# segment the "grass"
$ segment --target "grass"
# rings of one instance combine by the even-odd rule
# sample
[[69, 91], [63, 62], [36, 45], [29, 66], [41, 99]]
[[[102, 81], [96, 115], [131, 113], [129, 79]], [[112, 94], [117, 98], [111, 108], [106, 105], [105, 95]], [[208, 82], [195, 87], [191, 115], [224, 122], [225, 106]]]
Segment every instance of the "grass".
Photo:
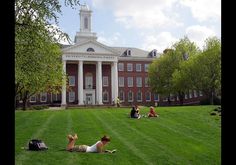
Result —
[[[221, 119], [219, 115], [212, 116], [210, 114], [216, 106], [185, 106], [181, 107], [157, 107], [156, 112], [161, 116], [158, 118], [148, 118], [134, 119], [128, 118], [130, 108], [104, 108], [55, 110], [31, 111], [15, 111], [15, 165], [72, 165], [76, 164], [91, 165], [89, 164], [108, 165], [114, 164], [121, 165], [141, 165], [145, 164], [150, 165], [197, 165], [201, 164], [208, 165], [221, 165]], [[67, 144], [67, 140], [66, 135], [70, 133], [77, 133], [79, 138], [76, 144], [84, 144], [91, 145], [98, 140], [105, 134], [111, 136], [111, 142], [106, 147], [106, 149], [117, 149], [117, 152], [113, 154], [101, 154], [68, 152], [64, 150]], [[28, 151], [20, 148], [27, 146], [28, 141], [33, 138], [42, 139], [49, 148], [47, 151]], [[141, 107], [141, 114], [148, 113], [148, 107]]]

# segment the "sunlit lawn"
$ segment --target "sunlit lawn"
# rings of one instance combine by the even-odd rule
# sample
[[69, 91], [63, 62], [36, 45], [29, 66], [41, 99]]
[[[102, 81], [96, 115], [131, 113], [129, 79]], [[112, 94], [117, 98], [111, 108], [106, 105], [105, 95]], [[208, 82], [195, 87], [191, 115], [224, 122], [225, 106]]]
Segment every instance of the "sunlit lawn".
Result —
[[[127, 118], [131, 108], [102, 108], [54, 110], [15, 111], [15, 164], [18, 165], [76, 165], [94, 164], [101, 165], [123, 164], [126, 165], [133, 164], [138, 165], [149, 164], [166, 165], [170, 164], [189, 165], [221, 165], [221, 119], [219, 115], [209, 115], [216, 106], [185, 106], [183, 107], [157, 107], [156, 110], [160, 117], [158, 118], [147, 118], [135, 119]], [[113, 154], [104, 154], [84, 153], [68, 152], [64, 150], [67, 144], [67, 140], [66, 135], [70, 133], [77, 133], [79, 137], [77, 144], [84, 144], [91, 145], [98, 140], [105, 134], [111, 136], [111, 143], [105, 148], [110, 149], [117, 149], [117, 152]], [[47, 151], [28, 151], [21, 148], [27, 146], [28, 141], [33, 138], [42, 139], [49, 148]], [[149, 108], [147, 107], [141, 107], [141, 114], [147, 113]]]

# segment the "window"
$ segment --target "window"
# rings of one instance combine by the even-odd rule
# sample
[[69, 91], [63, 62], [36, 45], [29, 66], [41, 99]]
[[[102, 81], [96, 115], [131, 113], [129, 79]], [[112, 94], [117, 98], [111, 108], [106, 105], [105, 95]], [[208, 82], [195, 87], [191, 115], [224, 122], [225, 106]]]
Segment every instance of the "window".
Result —
[[179, 96], [177, 94], [176, 99], [178, 102], [179, 100]]
[[136, 86], [138, 87], [142, 87], [142, 77], [136, 77]]
[[119, 77], [118, 79], [119, 87], [124, 87], [124, 77]]
[[36, 102], [36, 95], [34, 95], [30, 97], [30, 102]]
[[159, 101], [159, 96], [156, 92], [154, 95], [154, 101]]
[[171, 101], [175, 101], [175, 98], [173, 94], [170, 94], [170, 99]]
[[149, 87], [148, 78], [149, 77], [145, 77], [145, 87]]
[[53, 101], [59, 101], [60, 99], [60, 94], [53, 94]]
[[69, 86], [75, 86], [75, 76], [68, 76], [69, 82]]
[[131, 56], [131, 50], [129, 48], [127, 51], [127, 56]]
[[164, 97], [163, 100], [163, 102], [167, 102], [168, 101], [168, 97]]
[[133, 87], [133, 77], [128, 77], [128, 87]]
[[127, 66], [127, 71], [133, 71], [133, 64], [132, 63], [128, 63]]
[[145, 69], [144, 67], [145, 71], [145, 72], [149, 72], [148, 71], [149, 64], [146, 64], [144, 65]]
[[194, 90], [194, 97], [198, 97], [197, 92], [198, 91]]
[[75, 92], [74, 91], [70, 91], [69, 94], [69, 102], [74, 102], [75, 100]]
[[94, 49], [90, 47], [90, 48], [87, 49], [87, 52], [95, 52], [95, 50]]
[[86, 16], [84, 19], [84, 28], [87, 29], [88, 29], [88, 18]]
[[203, 96], [202, 91], [199, 91], [199, 96]]
[[124, 71], [124, 63], [118, 63], [118, 71]]
[[140, 89], [137, 93], [137, 101], [140, 102], [142, 101], [142, 93]]
[[120, 101], [124, 101], [125, 99], [124, 92], [125, 91], [121, 90], [119, 92], [119, 97]]
[[156, 57], [157, 53], [156, 54], [156, 50], [155, 48], [152, 52], [152, 57]]
[[46, 102], [47, 100], [47, 93], [40, 93], [40, 102]]
[[88, 89], [93, 89], [93, 77], [91, 73], [87, 73], [85, 76], [85, 88]]
[[151, 101], [151, 92], [147, 91], [149, 92], [146, 92], [145, 96], [146, 94], [146, 101]]
[[189, 90], [189, 98], [192, 98], [192, 90]]
[[108, 76], [103, 76], [103, 80], [102, 83], [103, 81], [103, 86], [108, 86]]
[[186, 93], [184, 96], [184, 99], [188, 99], [188, 95]]
[[130, 91], [128, 93], [128, 102], [132, 102], [133, 100], [133, 93], [134, 92]]
[[108, 102], [109, 100], [109, 96], [107, 91], [106, 89], [103, 93], [103, 102]]
[[139, 64], [136, 64], [136, 72], [141, 72], [141, 66], [143, 65]]

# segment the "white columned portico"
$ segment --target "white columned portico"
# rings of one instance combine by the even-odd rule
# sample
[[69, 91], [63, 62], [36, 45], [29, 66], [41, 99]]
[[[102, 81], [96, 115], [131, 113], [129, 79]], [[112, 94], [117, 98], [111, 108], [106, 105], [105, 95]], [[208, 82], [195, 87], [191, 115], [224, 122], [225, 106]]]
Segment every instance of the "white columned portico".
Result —
[[63, 75], [62, 89], [62, 98], [61, 107], [66, 107], [66, 60], [63, 60], [63, 70], [62, 70], [64, 77]]
[[97, 104], [99, 104], [99, 105], [103, 104], [102, 99], [102, 63], [101, 61], [97, 61], [96, 76], [97, 74], [96, 79], [96, 84], [97, 82], [96, 89], [96, 94]]
[[113, 98], [115, 102], [116, 100], [116, 99], [118, 96], [118, 74], [117, 65], [117, 61], [114, 61], [112, 64], [112, 74], [111, 78], [112, 76], [112, 81], [111, 81], [112, 83], [111, 85], [112, 89], [112, 100]]
[[84, 105], [83, 90], [83, 62], [84, 61], [80, 60], [78, 66], [78, 100], [79, 98], [78, 104], [80, 105]]

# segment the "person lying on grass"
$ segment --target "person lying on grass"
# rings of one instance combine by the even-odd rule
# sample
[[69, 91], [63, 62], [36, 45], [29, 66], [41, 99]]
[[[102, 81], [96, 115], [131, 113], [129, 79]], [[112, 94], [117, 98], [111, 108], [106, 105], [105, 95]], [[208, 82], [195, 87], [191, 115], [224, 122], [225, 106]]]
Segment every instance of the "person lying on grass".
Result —
[[106, 152], [108, 153], [112, 153], [116, 151], [117, 150], [111, 150], [113, 151], [107, 150], [105, 150], [104, 147], [106, 144], [110, 142], [110, 137], [109, 137], [105, 135], [101, 138], [102, 139], [96, 142], [96, 143], [91, 146], [85, 145], [75, 145], [75, 143], [78, 138], [77, 134], [76, 133], [73, 137], [71, 134], [67, 136], [67, 137], [69, 141], [68, 145], [67, 146], [66, 150], [72, 152], [74, 151], [79, 152], [85, 152], [102, 153]]

